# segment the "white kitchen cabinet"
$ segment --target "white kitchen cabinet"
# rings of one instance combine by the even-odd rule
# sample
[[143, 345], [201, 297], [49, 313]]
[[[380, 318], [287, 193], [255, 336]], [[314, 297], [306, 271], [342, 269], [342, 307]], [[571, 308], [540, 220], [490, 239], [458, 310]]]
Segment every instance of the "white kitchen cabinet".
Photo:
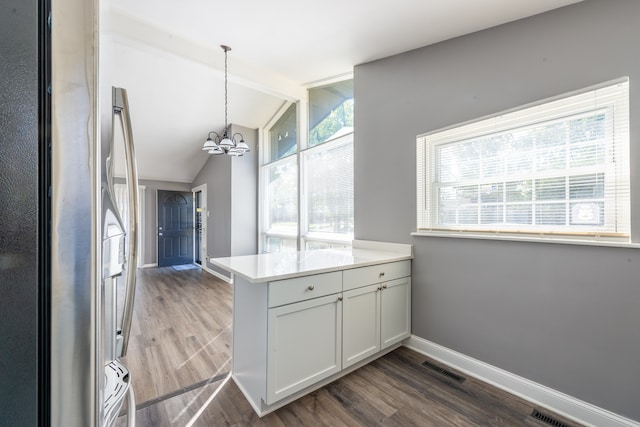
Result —
[[380, 284], [376, 284], [343, 292], [343, 352], [342, 363], [345, 368], [354, 364], [380, 351]]
[[399, 342], [409, 337], [411, 332], [411, 277], [405, 277], [403, 278], [382, 283], [381, 298], [381, 312], [380, 316], [381, 320], [381, 350]]
[[[343, 356], [342, 360], [343, 368], [350, 366], [375, 354], [388, 347], [401, 341], [410, 336], [410, 324], [411, 308], [410, 295], [411, 285], [409, 261], [392, 263], [343, 271], [343, 289], [350, 289], [344, 291], [343, 320]], [[381, 281], [386, 278], [393, 279], [386, 281]]]
[[342, 294], [331, 295], [269, 309], [268, 314], [268, 323], [267, 390], [266, 403], [271, 404], [336, 373], [341, 370], [342, 340]]
[[351, 249], [307, 251], [292, 253], [266, 254], [210, 259], [212, 263], [233, 273], [233, 359], [232, 378], [259, 416], [263, 416], [391, 351], [409, 334], [410, 307], [409, 303], [412, 245], [355, 240]]

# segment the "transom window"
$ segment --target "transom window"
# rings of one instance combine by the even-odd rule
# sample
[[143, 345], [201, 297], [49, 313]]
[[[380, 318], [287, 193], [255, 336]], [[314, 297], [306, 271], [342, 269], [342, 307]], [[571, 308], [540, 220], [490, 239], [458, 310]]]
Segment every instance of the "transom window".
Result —
[[629, 196], [628, 81], [617, 83], [541, 104], [418, 137], [417, 147], [418, 231], [445, 230], [458, 232], [527, 233], [533, 235], [560, 235], [586, 238], [630, 240]]

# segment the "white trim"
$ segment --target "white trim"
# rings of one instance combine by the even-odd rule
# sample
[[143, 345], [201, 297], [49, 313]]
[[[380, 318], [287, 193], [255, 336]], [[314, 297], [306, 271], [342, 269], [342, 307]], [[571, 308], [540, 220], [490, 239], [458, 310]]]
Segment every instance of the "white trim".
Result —
[[139, 204], [139, 216], [138, 220], [139, 236], [138, 261], [138, 267], [141, 267], [144, 259], [145, 259], [145, 249], [146, 243], [145, 239], [146, 237], [145, 232], [146, 224], [145, 220], [146, 216], [146, 185], [138, 185], [139, 195], [139, 200], [141, 201]]
[[571, 238], [548, 235], [536, 235], [535, 237], [531, 235], [520, 235], [504, 233], [502, 232], [493, 234], [489, 233], [484, 234], [469, 232], [443, 231], [418, 231], [410, 233], [412, 236], [425, 237], [433, 237], [456, 238], [466, 239], [495, 240], [541, 243], [568, 244], [572, 245], [595, 246], [610, 247], [633, 248], [640, 248], [640, 243], [636, 243], [623, 241], [591, 240], [587, 240], [576, 238]]
[[462, 372], [529, 401], [565, 417], [584, 424], [602, 427], [617, 427], [621, 426], [634, 427], [639, 427], [640, 423], [550, 388], [483, 362], [422, 338], [413, 335], [405, 342], [405, 346], [452, 367]]
[[205, 183], [196, 187], [192, 188], [193, 208], [193, 229], [192, 227], [193, 235], [193, 261], [195, 264], [195, 244], [196, 238], [195, 239], [196, 230], [195, 226], [196, 204], [196, 193], [201, 191], [201, 208], [203, 209], [202, 216], [202, 238], [200, 242], [200, 261], [203, 266], [206, 262], [207, 254], [207, 232], [208, 218], [207, 193], [207, 184]]
[[397, 252], [409, 257], [413, 258], [413, 244], [408, 244], [385, 242], [374, 241], [364, 240], [356, 240], [358, 239], [352, 241], [352, 245], [353, 249], [377, 250], [382, 251], [393, 252]]
[[318, 80], [313, 81], [302, 84], [304, 88], [311, 89], [317, 87], [324, 86], [336, 83], [347, 80], [354, 80], [354, 74], [353, 70], [347, 72]]
[[206, 266], [206, 260], [205, 263], [201, 268], [208, 273], [226, 282], [226, 283], [233, 284], [233, 278], [231, 277], [224, 276], [224, 275], [213, 270]]
[[157, 263], [148, 263], [150, 264], [145, 264], [140, 267], [141, 268], [152, 268], [157, 267]]

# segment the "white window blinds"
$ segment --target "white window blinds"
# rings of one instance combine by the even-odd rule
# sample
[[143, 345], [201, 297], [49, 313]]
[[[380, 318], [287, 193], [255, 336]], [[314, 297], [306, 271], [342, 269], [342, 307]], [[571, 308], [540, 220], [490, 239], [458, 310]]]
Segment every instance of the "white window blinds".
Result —
[[353, 162], [353, 132], [337, 139], [306, 150], [302, 153], [303, 187], [303, 197], [306, 226], [305, 236], [309, 238], [313, 236], [330, 238], [325, 235], [345, 235], [351, 240], [354, 228]]
[[443, 230], [504, 233], [556, 234], [628, 239], [630, 230], [629, 203], [629, 140], [628, 83], [626, 79], [616, 83], [476, 121], [418, 137], [417, 142], [417, 230]]

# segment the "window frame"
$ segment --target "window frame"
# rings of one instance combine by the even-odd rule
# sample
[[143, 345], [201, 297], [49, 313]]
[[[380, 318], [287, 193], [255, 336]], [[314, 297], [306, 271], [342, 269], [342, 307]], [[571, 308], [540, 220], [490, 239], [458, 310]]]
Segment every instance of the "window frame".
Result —
[[[310, 147], [308, 146], [309, 130], [309, 103], [307, 90], [307, 98], [293, 101], [285, 101], [270, 121], [259, 132], [259, 144], [261, 153], [259, 155], [259, 173], [258, 234], [258, 253], [267, 253], [267, 238], [296, 239], [296, 247], [298, 251], [305, 250], [308, 242], [324, 243], [332, 247], [350, 247], [353, 239], [353, 234], [342, 239], [337, 233], [306, 233], [306, 206], [302, 207], [306, 202], [303, 192], [302, 160], [303, 153], [309, 150], [315, 150], [341, 139], [347, 136], [351, 137], [351, 144], [353, 144], [353, 131], [340, 137], [331, 139]], [[265, 198], [267, 181], [265, 174], [268, 167], [291, 157], [296, 156], [298, 192], [298, 229], [297, 236], [267, 231]], [[292, 104], [296, 104], [297, 118], [297, 142], [295, 152], [285, 157], [271, 161], [270, 132], [272, 128], [288, 110]], [[354, 79], [352, 74], [325, 81], [316, 87], [326, 86], [343, 81]]]
[[[630, 189], [629, 96], [629, 85], [628, 78], [622, 78], [598, 85], [512, 109], [508, 111], [467, 122], [418, 136], [416, 140], [416, 215], [416, 230], [412, 235], [531, 241], [549, 241], [553, 242], [620, 246], [634, 245], [630, 212], [631, 193]], [[616, 118], [621, 119], [624, 130], [621, 135], [618, 127], [616, 127], [616, 156], [622, 154], [624, 161], [616, 164], [615, 179], [623, 178], [621, 187], [627, 191], [627, 197], [622, 204], [615, 203], [616, 220], [626, 221], [626, 229], [623, 233], [598, 230], [586, 230], [586, 226], [568, 230], [563, 227], [544, 227], [526, 226], [519, 229], [515, 226], [503, 226], [505, 224], [458, 226], [437, 224], [437, 192], [433, 190], [436, 181], [435, 150], [448, 144], [460, 144], [464, 141], [533, 126], [537, 123], [547, 123], [592, 111], [610, 109], [611, 103], [605, 96], [606, 102], [593, 101], [598, 98], [597, 94], [606, 93], [608, 88], [623, 87], [624, 93], [620, 98], [615, 97]], [[585, 99], [593, 94], [592, 106], [585, 108], [583, 104], [577, 108], [566, 100]], [[541, 179], [544, 174], [533, 170], [527, 179]], [[571, 179], [570, 166], [564, 168], [564, 179]], [[480, 186], [482, 179], [478, 178], [474, 183]], [[605, 223], [611, 218], [605, 217]]]

